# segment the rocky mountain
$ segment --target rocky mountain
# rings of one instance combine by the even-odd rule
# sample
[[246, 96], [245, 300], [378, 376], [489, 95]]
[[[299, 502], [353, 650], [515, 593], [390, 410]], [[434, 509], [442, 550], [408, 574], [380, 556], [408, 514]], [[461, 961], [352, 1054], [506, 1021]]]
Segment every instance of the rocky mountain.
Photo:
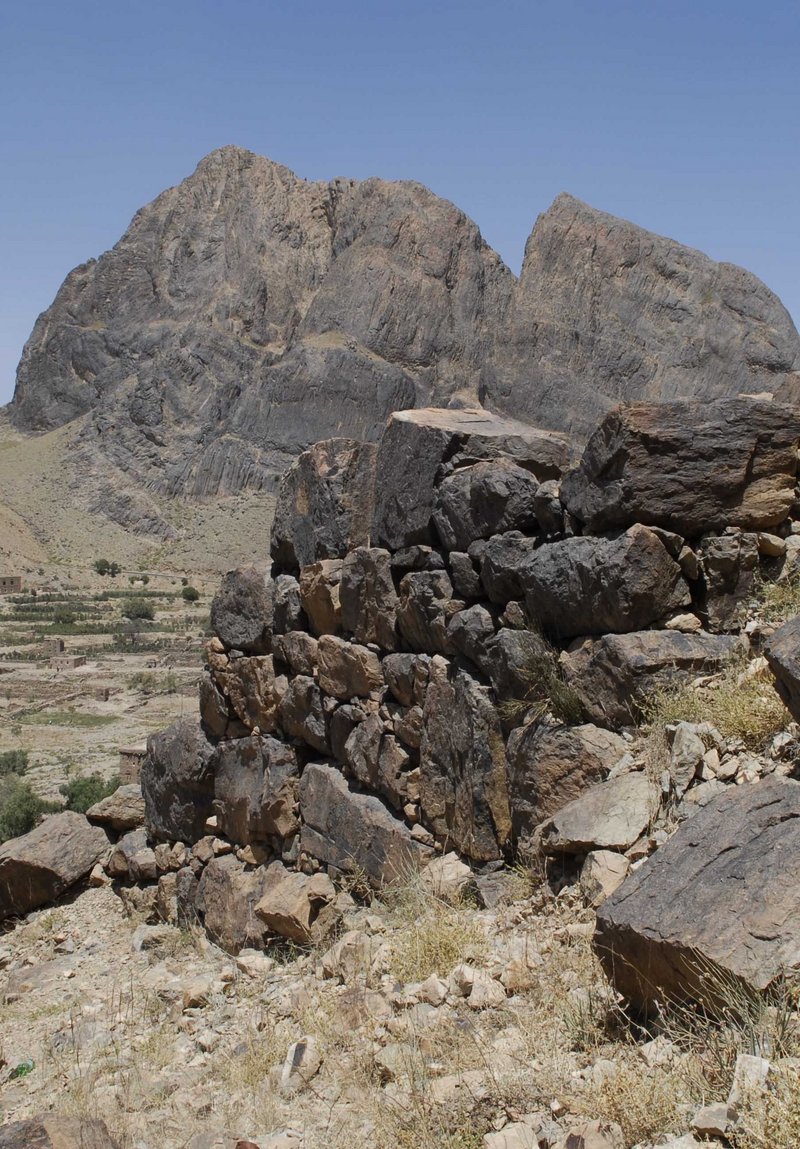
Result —
[[390, 412], [414, 406], [478, 406], [582, 439], [599, 416], [620, 399], [722, 396], [784, 387], [800, 365], [800, 339], [785, 309], [765, 286], [749, 274], [560, 195], [533, 228], [519, 281], [483, 240], [476, 225], [455, 207], [416, 183], [377, 180], [306, 182], [277, 163], [230, 146], [208, 155], [189, 178], [139, 211], [115, 248], [71, 272], [50, 308], [40, 316], [23, 353], [9, 415], [18, 431], [42, 432], [82, 419], [71, 449], [76, 497], [118, 522], [153, 536], [169, 537], [174, 530], [163, 510], [163, 498], [222, 496], [244, 490], [270, 490], [292, 460], [311, 443], [332, 436], [376, 440]]

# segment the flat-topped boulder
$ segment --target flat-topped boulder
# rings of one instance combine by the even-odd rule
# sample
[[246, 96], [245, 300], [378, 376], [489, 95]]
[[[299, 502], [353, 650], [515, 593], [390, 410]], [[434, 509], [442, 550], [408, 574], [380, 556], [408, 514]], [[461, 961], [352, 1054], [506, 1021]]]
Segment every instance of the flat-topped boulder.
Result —
[[561, 481], [561, 497], [565, 507], [591, 531], [602, 531], [638, 523], [658, 526], [691, 537], [732, 525], [752, 530], [766, 530], [784, 521], [793, 504], [800, 436], [800, 411], [769, 400], [741, 396], [709, 402], [631, 403], [609, 412], [589, 439], [580, 464]]
[[47, 818], [29, 833], [0, 844], [0, 921], [7, 917], [27, 914], [31, 910], [52, 902], [72, 886], [86, 877], [107, 849], [110, 842], [102, 828], [91, 825], [81, 813], [65, 811]]
[[752, 989], [764, 990], [778, 978], [800, 971], [800, 783], [770, 779], [751, 786], [731, 787], [682, 825], [671, 838], [598, 909], [595, 945], [601, 961], [620, 992], [637, 1008], [651, 1011], [657, 1002], [693, 999], [719, 1004], [719, 994], [739, 982]]
[[615, 727], [633, 723], [641, 716], [641, 706], [653, 690], [698, 674], [716, 671], [741, 650], [741, 641], [733, 636], [682, 633], [674, 630], [648, 630], [622, 634], [609, 634], [601, 637], [576, 640], [561, 656], [561, 664], [567, 681], [578, 696], [591, 720], [601, 725]]
[[390, 418], [379, 445], [376, 464], [376, 493], [371, 535], [372, 545], [395, 551], [415, 543], [430, 544], [435, 542], [431, 521], [435, 500], [435, 488], [446, 475], [442, 464], [465, 465], [489, 459], [509, 458], [540, 480], [559, 476], [570, 464], [570, 442], [565, 436], [501, 417], [479, 408], [458, 409], [422, 408], [396, 412]]

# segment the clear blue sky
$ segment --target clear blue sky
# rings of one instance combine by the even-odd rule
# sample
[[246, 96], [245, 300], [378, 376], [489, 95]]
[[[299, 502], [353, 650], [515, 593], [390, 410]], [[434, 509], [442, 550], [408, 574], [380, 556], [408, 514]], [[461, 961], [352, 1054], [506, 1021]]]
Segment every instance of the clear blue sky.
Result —
[[0, 190], [0, 402], [10, 398], [17, 360], [37, 314], [48, 305], [69, 268], [113, 245], [137, 208], [190, 173], [204, 153], [231, 142], [279, 160], [307, 178], [384, 176], [416, 178], [462, 207], [516, 272], [534, 219], [561, 190], [754, 271], [776, 291], [796, 318], [800, 317], [800, 66], [800, 4], [786, 0], [494, 0], [129, 0], [0, 0], [0, 146], [4, 173]]

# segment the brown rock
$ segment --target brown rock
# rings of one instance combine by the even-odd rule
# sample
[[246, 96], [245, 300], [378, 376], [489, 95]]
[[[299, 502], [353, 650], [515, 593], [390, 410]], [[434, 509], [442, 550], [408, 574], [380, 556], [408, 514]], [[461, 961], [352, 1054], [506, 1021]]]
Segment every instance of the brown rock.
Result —
[[348, 554], [343, 564], [340, 593], [343, 629], [361, 643], [373, 643], [388, 651], [395, 651], [397, 644], [396, 619], [397, 596], [392, 576], [391, 557], [388, 551], [377, 548], [360, 547]]
[[300, 739], [316, 750], [322, 753], [330, 753], [322, 691], [311, 677], [298, 675], [292, 679], [280, 704], [280, 724], [287, 735]]
[[145, 805], [140, 784], [130, 784], [119, 787], [112, 793], [90, 807], [86, 813], [87, 819], [94, 824], [110, 827], [115, 833], [123, 832], [143, 826], [145, 821]]
[[271, 931], [303, 945], [312, 939], [314, 923], [323, 907], [333, 902], [336, 896], [336, 890], [330, 879], [322, 873], [309, 876], [302, 873], [287, 871], [285, 877], [270, 887], [255, 907], [255, 912]]
[[272, 655], [230, 659], [226, 669], [215, 674], [215, 680], [237, 718], [250, 730], [258, 727], [262, 732], [271, 733], [276, 729], [278, 709], [283, 685], [275, 676]]
[[51, 1113], [30, 1119], [9, 1123], [0, 1128], [0, 1149], [116, 1149], [116, 1144], [112, 1139], [104, 1122], [96, 1119], [63, 1116]]
[[214, 858], [204, 867], [195, 898], [196, 909], [202, 914], [205, 927], [212, 939], [227, 953], [235, 954], [244, 948], [263, 948], [266, 926], [255, 913], [255, 907], [271, 885], [285, 872], [279, 862], [274, 867], [249, 870], [233, 854]]
[[345, 701], [356, 696], [366, 696], [385, 685], [379, 657], [365, 646], [348, 642], [331, 635], [322, 635], [318, 647], [319, 677], [320, 688], [329, 696]]
[[65, 811], [46, 818], [41, 824], [27, 834], [9, 840], [0, 845], [0, 919], [27, 914], [32, 909], [52, 902], [73, 885], [88, 876], [95, 864], [108, 848], [108, 838], [101, 828], [90, 825], [82, 814]]
[[696, 999], [718, 1006], [725, 986], [740, 982], [751, 990], [763, 990], [775, 980], [800, 968], [800, 783], [767, 779], [753, 786], [731, 787], [684, 823], [675, 834], [599, 908], [594, 946], [617, 987], [637, 1008], [651, 1010], [657, 1001]]
[[800, 616], [796, 616], [779, 627], [766, 643], [764, 654], [775, 677], [775, 688], [796, 721], [800, 721]]
[[624, 851], [640, 838], [657, 814], [659, 805], [659, 791], [643, 772], [632, 772], [594, 786], [576, 799], [564, 806], [542, 824], [540, 831], [542, 849], [551, 854], [586, 854], [594, 849]]
[[772, 401], [742, 397], [707, 402], [633, 403], [610, 412], [590, 438], [579, 466], [562, 480], [561, 496], [567, 510], [595, 532], [638, 523], [661, 526], [689, 537], [730, 526], [759, 531], [775, 526], [786, 518], [793, 503], [800, 429], [800, 418], [795, 410]]
[[341, 629], [340, 586], [342, 566], [342, 561], [338, 559], [327, 559], [303, 567], [300, 573], [299, 590], [301, 604], [309, 620], [313, 631], [317, 636], [325, 634], [337, 634]]
[[214, 755], [215, 787], [215, 808], [218, 814], [219, 828], [232, 842], [243, 845], [268, 841], [272, 837], [286, 838], [295, 833], [299, 826], [296, 812], [299, 772], [296, 756], [291, 747], [271, 737], [252, 737], [219, 743]]

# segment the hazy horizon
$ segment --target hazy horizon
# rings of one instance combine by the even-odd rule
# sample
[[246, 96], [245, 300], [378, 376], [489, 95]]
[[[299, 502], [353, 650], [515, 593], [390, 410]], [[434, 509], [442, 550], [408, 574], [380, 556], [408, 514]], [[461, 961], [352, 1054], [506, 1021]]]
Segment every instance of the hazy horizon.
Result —
[[204, 154], [233, 143], [283, 163], [306, 179], [381, 177], [418, 180], [465, 211], [516, 274], [535, 219], [561, 191], [758, 275], [780, 298], [797, 322], [800, 317], [800, 234], [795, 184], [800, 165], [796, 116], [800, 83], [793, 63], [800, 37], [800, 8], [780, 1], [761, 14], [742, 2], [648, 6], [614, 0], [602, 7], [583, 0], [539, 4], [441, 0], [434, 10], [417, 0], [380, 11], [366, 0], [351, 0], [342, 11], [314, 0], [294, 8], [256, 0], [174, 0], [166, 6], [143, 0], [132, 12], [84, 0], [67, 7], [46, 0], [33, 6], [7, 6], [0, 18], [0, 80], [5, 111], [0, 138], [7, 176], [0, 191], [0, 404], [11, 399], [17, 362], [38, 314], [48, 307], [68, 271], [113, 246], [139, 208], [190, 174]]

